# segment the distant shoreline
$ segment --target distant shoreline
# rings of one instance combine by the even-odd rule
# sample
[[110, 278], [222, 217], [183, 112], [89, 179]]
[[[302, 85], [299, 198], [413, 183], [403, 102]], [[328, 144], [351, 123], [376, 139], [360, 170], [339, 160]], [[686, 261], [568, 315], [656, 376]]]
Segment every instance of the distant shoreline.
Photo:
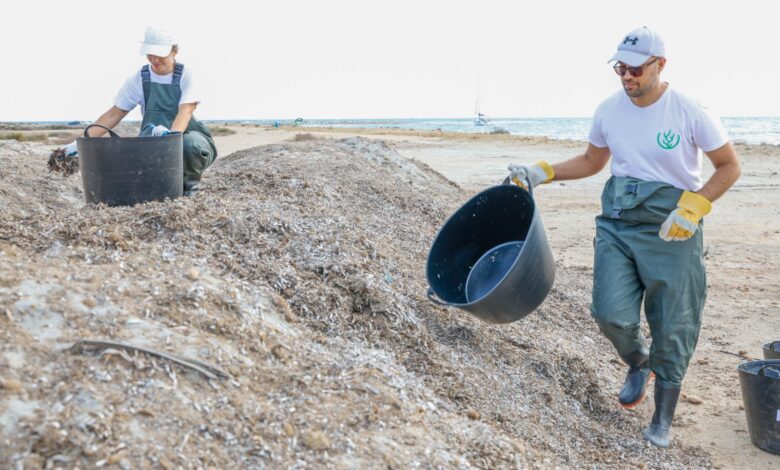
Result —
[[[487, 125], [475, 126], [472, 118], [407, 118], [403, 119], [383, 118], [357, 119], [231, 119], [203, 120], [207, 125], [223, 128], [235, 126], [258, 127], [270, 127], [281, 130], [310, 128], [327, 130], [334, 133], [339, 129], [350, 129], [366, 133], [379, 131], [396, 133], [403, 132], [422, 133], [433, 136], [450, 135], [486, 135], [507, 134], [523, 139], [534, 138], [551, 139], [557, 141], [586, 141], [591, 124], [591, 117], [490, 118]], [[744, 117], [722, 117], [722, 122], [735, 144], [780, 146], [780, 117]], [[0, 132], [78, 131], [86, 126], [88, 121], [38, 121], [0, 122]], [[126, 119], [122, 124], [122, 129], [131, 129], [140, 125], [140, 121]]]
[[[240, 122], [224, 120], [203, 120], [215, 130], [214, 135], [228, 135], [239, 129], [251, 129], [274, 130], [292, 133], [304, 133], [311, 132], [333, 134], [358, 134], [370, 136], [402, 136], [467, 141], [521, 142], [531, 144], [558, 143], [565, 145], [581, 145], [587, 142], [587, 138], [567, 138], [553, 135], [510, 133], [497, 126], [486, 126], [491, 131], [475, 132], [443, 129], [411, 128], [395, 125], [362, 127], [349, 125], [322, 125], [316, 122], [310, 124], [305, 121], [301, 124], [283, 123], [277, 127], [272, 124], [256, 122]], [[61, 144], [69, 142], [77, 137], [89, 123], [69, 124], [75, 121], [45, 121], [40, 122], [0, 122], [0, 141], [7, 140], [31, 141], [54, 144]], [[748, 142], [743, 139], [733, 138], [733, 143], [742, 151], [758, 150], [763, 154], [775, 154], [780, 148], [780, 132], [777, 133], [777, 143], [768, 143]], [[139, 121], [124, 120], [116, 129], [121, 136], [131, 136], [138, 132]]]

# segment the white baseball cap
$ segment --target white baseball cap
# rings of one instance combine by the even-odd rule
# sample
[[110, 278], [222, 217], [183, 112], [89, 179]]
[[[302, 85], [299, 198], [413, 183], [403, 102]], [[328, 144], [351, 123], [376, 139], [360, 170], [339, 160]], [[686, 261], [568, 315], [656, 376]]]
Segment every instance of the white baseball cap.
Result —
[[140, 54], [143, 55], [152, 55], [162, 57], [168, 56], [171, 52], [174, 42], [172, 35], [166, 30], [164, 26], [160, 24], [148, 26], [145, 32], [144, 40], [141, 45]]
[[630, 32], [624, 37], [618, 45], [617, 51], [608, 62], [618, 61], [633, 67], [637, 67], [643, 64], [651, 57], [665, 57], [665, 47], [664, 42], [660, 35], [646, 27], [641, 27]]

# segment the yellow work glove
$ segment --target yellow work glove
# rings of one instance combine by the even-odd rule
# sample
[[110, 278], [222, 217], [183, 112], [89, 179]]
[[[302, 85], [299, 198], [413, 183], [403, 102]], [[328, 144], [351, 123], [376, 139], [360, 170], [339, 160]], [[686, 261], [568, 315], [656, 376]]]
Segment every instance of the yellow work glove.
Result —
[[672, 212], [661, 226], [659, 233], [660, 238], [666, 241], [681, 241], [686, 240], [693, 236], [697, 229], [700, 219], [711, 212], [711, 202], [704, 197], [694, 192], [684, 191], [677, 204], [677, 209]]
[[550, 164], [545, 161], [541, 161], [532, 166], [511, 164], [507, 167], [510, 172], [510, 179], [511, 181], [527, 190], [525, 182], [528, 180], [533, 188], [540, 184], [549, 183], [554, 177], [554, 171]]

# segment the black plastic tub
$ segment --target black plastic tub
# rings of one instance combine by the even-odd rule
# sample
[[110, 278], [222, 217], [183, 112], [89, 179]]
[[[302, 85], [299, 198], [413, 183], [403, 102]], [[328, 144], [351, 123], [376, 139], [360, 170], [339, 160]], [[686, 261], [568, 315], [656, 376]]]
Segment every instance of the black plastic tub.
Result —
[[780, 359], [780, 341], [775, 341], [764, 345], [763, 349], [764, 359]]
[[85, 129], [84, 136], [77, 140], [79, 159], [79, 163], [86, 203], [104, 203], [110, 206], [127, 206], [150, 201], [158, 201], [180, 197], [183, 192], [183, 134], [174, 134], [156, 137], [120, 137], [108, 128], [110, 138], [90, 138], [86, 131], [91, 127], [104, 127], [92, 124]]
[[766, 360], [762, 361], [752, 361], [741, 364], [738, 367], [744, 405], [750, 437], [753, 444], [765, 451], [780, 455], [780, 360]]
[[[476, 195], [451, 216], [439, 232], [431, 247], [427, 261], [428, 297], [435, 303], [462, 309], [489, 323], [506, 323], [518, 320], [528, 315], [543, 302], [553, 285], [555, 274], [555, 264], [532, 192], [515, 185], [505, 184], [491, 187]], [[480, 279], [468, 278], [475, 267], [481, 272]], [[500, 273], [492, 273], [482, 270], [483, 265], [490, 269], [501, 269]], [[486, 256], [500, 258], [502, 262], [490, 263]], [[470, 298], [469, 283], [478, 287]]]

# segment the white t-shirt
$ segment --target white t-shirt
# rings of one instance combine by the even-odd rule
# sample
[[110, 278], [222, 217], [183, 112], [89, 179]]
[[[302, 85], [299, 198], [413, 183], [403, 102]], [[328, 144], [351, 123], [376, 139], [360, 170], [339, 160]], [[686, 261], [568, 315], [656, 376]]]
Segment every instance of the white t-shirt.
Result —
[[614, 176], [636, 178], [641, 180], [664, 182], [684, 190], [697, 191], [703, 186], [701, 174], [702, 166], [702, 150], [708, 152], [719, 148], [728, 142], [729, 138], [720, 121], [698, 102], [668, 86], [659, 100], [647, 107], [636, 106], [622, 90], [606, 99], [596, 110], [589, 136], [590, 143], [599, 148], [609, 147], [612, 154], [611, 171]]
[[[115, 106], [125, 111], [132, 111], [136, 105], [140, 105], [142, 116], [145, 111], [145, 107], [141, 73], [140, 68], [138, 71], [129, 76], [115, 98], [114, 103]], [[184, 103], [199, 103], [197, 89], [194, 85], [193, 75], [191, 69], [185, 66], [183, 70], [180, 82], [181, 92], [180, 105]], [[173, 79], [173, 73], [165, 75], [160, 75], [156, 74], [150, 65], [150, 78], [152, 83], [171, 84]]]

